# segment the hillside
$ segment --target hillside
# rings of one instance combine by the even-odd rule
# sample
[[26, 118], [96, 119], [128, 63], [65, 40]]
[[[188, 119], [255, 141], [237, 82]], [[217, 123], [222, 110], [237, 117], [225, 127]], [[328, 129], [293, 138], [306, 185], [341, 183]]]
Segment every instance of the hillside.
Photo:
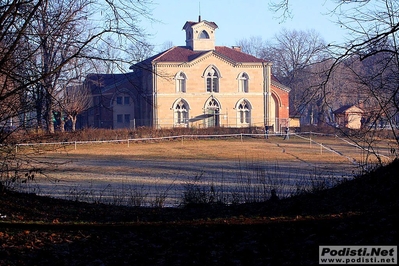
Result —
[[379, 169], [367, 175], [343, 183], [332, 189], [305, 194], [286, 199], [262, 203], [231, 206], [193, 206], [185, 208], [138, 208], [91, 204], [67, 201], [12, 192], [2, 189], [0, 195], [0, 265], [283, 265], [318, 265], [318, 245], [398, 245], [399, 203], [399, 159], [387, 166]]

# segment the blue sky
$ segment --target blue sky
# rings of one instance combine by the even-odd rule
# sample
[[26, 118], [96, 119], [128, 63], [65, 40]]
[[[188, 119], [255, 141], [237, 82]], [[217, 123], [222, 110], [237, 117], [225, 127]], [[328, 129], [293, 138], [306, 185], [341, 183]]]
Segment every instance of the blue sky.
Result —
[[327, 43], [335, 43], [344, 41], [343, 32], [333, 21], [335, 19], [327, 13], [334, 7], [332, 0], [291, 0], [293, 18], [283, 22], [278, 18], [278, 14], [272, 13], [269, 9], [269, 1], [265, 0], [155, 0], [152, 13], [155, 19], [161, 22], [143, 24], [147, 33], [154, 35], [147, 41], [159, 48], [166, 42], [170, 42], [174, 45], [185, 45], [185, 35], [182, 27], [186, 21], [198, 21], [199, 7], [200, 6], [201, 19], [215, 22], [219, 27], [216, 32], [216, 45], [223, 46], [231, 46], [236, 44], [240, 39], [248, 39], [253, 36], [260, 36], [264, 40], [270, 40], [284, 28], [291, 30], [305, 30], [314, 29], [322, 36]]

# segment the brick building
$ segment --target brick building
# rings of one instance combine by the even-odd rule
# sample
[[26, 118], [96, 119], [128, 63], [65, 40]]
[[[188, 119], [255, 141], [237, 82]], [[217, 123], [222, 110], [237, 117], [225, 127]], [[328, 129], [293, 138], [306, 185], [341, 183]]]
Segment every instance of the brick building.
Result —
[[140, 126], [148, 126], [158, 128], [183, 127], [212, 127], [216, 126], [231, 127], [270, 126], [273, 131], [280, 131], [289, 124], [289, 89], [280, 83], [271, 74], [272, 63], [255, 57], [242, 52], [240, 47], [215, 46], [216, 31], [218, 27], [215, 23], [199, 19], [198, 22], [187, 21], [182, 28], [186, 33], [186, 41], [185, 46], [176, 46], [131, 66], [132, 72], [128, 74], [106, 75], [91, 75], [87, 81], [93, 95], [93, 106], [86, 115], [87, 126], [116, 128]]

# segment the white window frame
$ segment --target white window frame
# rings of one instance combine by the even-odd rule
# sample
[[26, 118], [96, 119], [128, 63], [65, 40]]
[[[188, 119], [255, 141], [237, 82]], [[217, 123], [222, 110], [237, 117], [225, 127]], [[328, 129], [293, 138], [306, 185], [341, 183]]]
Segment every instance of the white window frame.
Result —
[[180, 72], [176, 74], [175, 78], [176, 88], [176, 92], [179, 92], [186, 93], [187, 77], [185, 73], [184, 72]]
[[238, 91], [241, 92], [248, 93], [249, 91], [249, 77], [247, 73], [243, 72], [239, 74], [238, 79]]
[[248, 100], [244, 99], [243, 99], [239, 101], [236, 108], [237, 112], [237, 124], [240, 126], [250, 126], [251, 124], [251, 113], [252, 109], [251, 105]]
[[175, 102], [173, 109], [174, 115], [174, 125], [177, 126], [186, 126], [188, 125], [189, 113], [189, 107], [187, 102], [183, 99], [179, 99], [179, 100]]
[[219, 84], [220, 86], [220, 74], [216, 67], [212, 66], [210, 67], [208, 67], [204, 75], [205, 81], [206, 92], [213, 93], [219, 93], [220, 91]]

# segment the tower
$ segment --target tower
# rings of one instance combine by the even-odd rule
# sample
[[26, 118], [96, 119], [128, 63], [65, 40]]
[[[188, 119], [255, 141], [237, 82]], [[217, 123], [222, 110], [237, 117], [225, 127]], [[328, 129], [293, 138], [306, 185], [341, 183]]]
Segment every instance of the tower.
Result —
[[187, 21], [183, 27], [186, 32], [186, 46], [190, 48], [191, 50], [196, 51], [200, 51], [215, 50], [215, 30], [219, 27], [213, 22], [209, 22], [205, 20], [201, 20], [201, 16], [199, 16], [199, 22]]

